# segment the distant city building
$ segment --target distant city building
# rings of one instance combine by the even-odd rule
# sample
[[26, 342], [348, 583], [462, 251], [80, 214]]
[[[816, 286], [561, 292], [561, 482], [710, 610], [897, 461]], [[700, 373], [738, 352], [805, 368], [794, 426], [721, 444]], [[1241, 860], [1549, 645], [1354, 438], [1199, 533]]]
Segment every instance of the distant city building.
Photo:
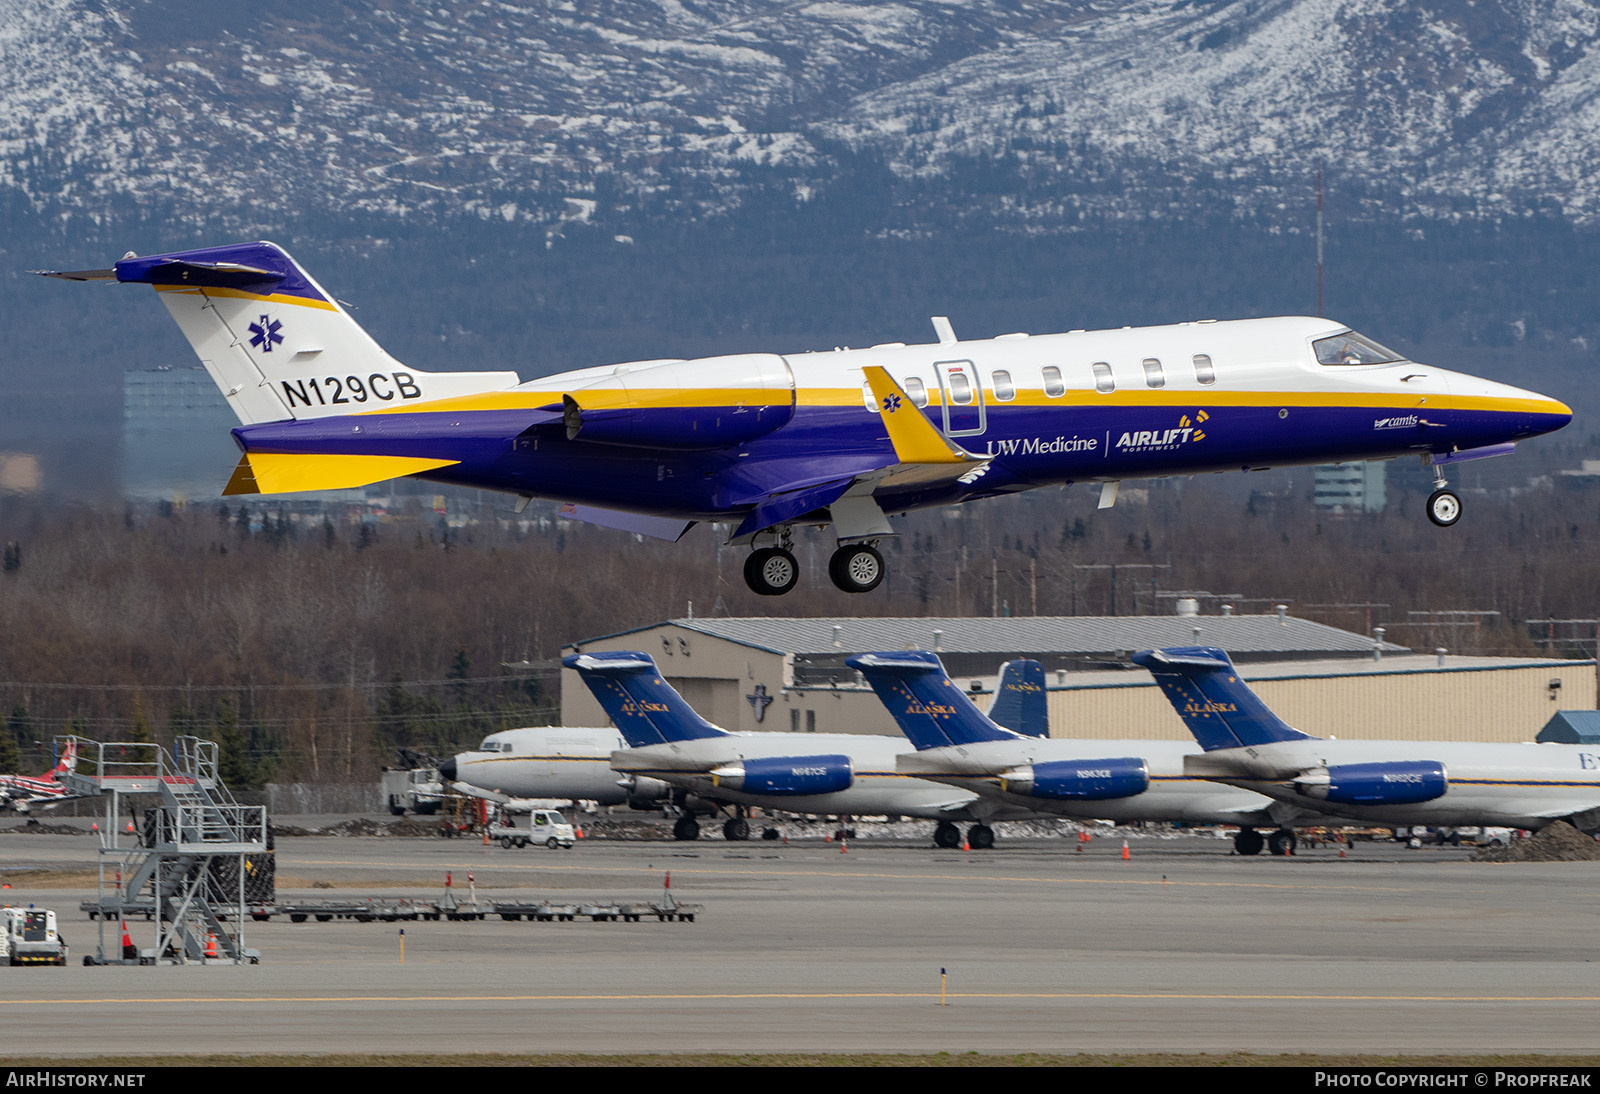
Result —
[[1314, 471], [1314, 502], [1317, 507], [1338, 512], [1379, 512], [1386, 506], [1386, 462], [1379, 461], [1317, 466]]
[[131, 370], [125, 373], [122, 478], [123, 493], [130, 498], [212, 500], [219, 498], [240, 456], [229, 431], [240, 424], [205, 370], [200, 367], [172, 367], [147, 370]]

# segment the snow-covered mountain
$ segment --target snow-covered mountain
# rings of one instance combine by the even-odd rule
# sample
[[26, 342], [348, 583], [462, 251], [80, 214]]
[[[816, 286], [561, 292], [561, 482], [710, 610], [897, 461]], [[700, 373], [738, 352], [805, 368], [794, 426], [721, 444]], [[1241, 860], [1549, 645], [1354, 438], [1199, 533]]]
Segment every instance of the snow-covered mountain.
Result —
[[1600, 218], [1600, 5], [1582, 0], [837, 0], [619, 0], [603, 4], [534, 0], [408, 0], [260, 7], [187, 0], [11, 0], [0, 7], [0, 188], [42, 215], [153, 207], [223, 223], [330, 210], [409, 218], [463, 215], [549, 222], [639, 213], [696, 216], [727, 210], [758, 186], [804, 197], [864, 163], [885, 164], [898, 182], [900, 228], [915, 230], [945, 213], [1050, 231], [1087, 219], [1232, 214], [1269, 218], [1284, 205], [1303, 209], [1319, 161], [1346, 211], [1447, 216], [1558, 213], [1580, 224]]

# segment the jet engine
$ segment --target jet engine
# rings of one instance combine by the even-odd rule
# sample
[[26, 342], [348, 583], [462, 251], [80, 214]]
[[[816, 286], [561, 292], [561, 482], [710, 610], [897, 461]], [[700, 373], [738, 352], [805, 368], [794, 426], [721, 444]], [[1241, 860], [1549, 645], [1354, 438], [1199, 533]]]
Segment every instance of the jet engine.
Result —
[[1000, 787], [1007, 792], [1024, 796], [1058, 800], [1078, 800], [1091, 801], [1127, 797], [1144, 792], [1149, 786], [1148, 766], [1140, 756], [1086, 760], [1048, 761], [1007, 771], [1000, 776]]
[[1441, 797], [1448, 788], [1447, 774], [1442, 764], [1434, 761], [1395, 761], [1340, 765], [1309, 771], [1293, 780], [1294, 789], [1304, 796], [1339, 804], [1366, 805], [1404, 805], [1421, 803]]
[[781, 796], [807, 796], [840, 792], [850, 787], [854, 781], [850, 756], [838, 754], [789, 757], [772, 757], [749, 759], [719, 767], [711, 771], [714, 786], [754, 794]]
[[794, 379], [785, 360], [776, 354], [744, 354], [694, 360], [645, 363], [636, 367], [618, 366], [609, 377], [562, 395], [564, 423], [568, 440], [653, 449], [690, 450], [718, 448], [747, 442], [785, 425], [794, 414]]

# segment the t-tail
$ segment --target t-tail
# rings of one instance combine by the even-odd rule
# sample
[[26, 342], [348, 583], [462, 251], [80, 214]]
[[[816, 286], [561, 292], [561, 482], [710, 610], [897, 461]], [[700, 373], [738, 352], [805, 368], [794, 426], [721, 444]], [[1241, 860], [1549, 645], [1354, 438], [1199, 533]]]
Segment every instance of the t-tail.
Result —
[[1206, 751], [1315, 739], [1289, 726], [1273, 713], [1241, 679], [1226, 652], [1216, 647], [1182, 647], [1134, 653], [1132, 661], [1148, 669], [1202, 748]]
[[606, 652], [568, 655], [562, 662], [565, 667], [576, 670], [632, 748], [641, 748], [673, 742], [728, 736], [726, 732], [700, 716], [662, 677], [653, 659], [644, 652]]
[[73, 740], [68, 740], [65, 745], [59, 761], [50, 774], [53, 778], [74, 772], [77, 764], [77, 742]]
[[1018, 740], [1020, 735], [996, 724], [983, 714], [950, 678], [936, 655], [921, 651], [862, 653], [846, 660], [847, 665], [862, 672], [909, 740], [920, 750], [989, 741]]
[[987, 713], [989, 719], [1000, 726], [1026, 736], [1044, 738], [1049, 737], [1048, 714], [1044, 670], [1041, 663], [1028, 659], [1018, 659], [1002, 665], [995, 698]]
[[[46, 276], [78, 281], [101, 280], [150, 285], [155, 289], [244, 428], [234, 431], [248, 461], [254, 440], [248, 426], [419, 408], [443, 399], [502, 390], [515, 386], [520, 378], [514, 372], [432, 373], [406, 367], [383, 350], [326, 291], [277, 244], [259, 241], [140, 257], [130, 253], [110, 269], [46, 272]], [[352, 486], [435, 468], [455, 461], [425, 460], [387, 454], [354, 456], [307, 453], [315, 460], [298, 459], [292, 439], [274, 436], [261, 474], [240, 478], [250, 467], [243, 462], [227, 493], [272, 492]]]

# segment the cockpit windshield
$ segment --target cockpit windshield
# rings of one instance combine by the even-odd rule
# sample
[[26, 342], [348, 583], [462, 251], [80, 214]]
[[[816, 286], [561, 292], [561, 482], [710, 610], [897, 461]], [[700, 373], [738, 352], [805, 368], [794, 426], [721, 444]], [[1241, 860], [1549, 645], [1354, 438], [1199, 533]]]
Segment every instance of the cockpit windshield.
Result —
[[1389, 363], [1405, 360], [1403, 356], [1372, 340], [1353, 331], [1346, 332], [1317, 340], [1312, 343], [1317, 362], [1323, 365], [1372, 365]]
[[510, 746], [509, 742], [503, 742], [492, 737], [485, 739], [481, 744], [479, 750], [485, 752], [493, 752], [510, 751]]

